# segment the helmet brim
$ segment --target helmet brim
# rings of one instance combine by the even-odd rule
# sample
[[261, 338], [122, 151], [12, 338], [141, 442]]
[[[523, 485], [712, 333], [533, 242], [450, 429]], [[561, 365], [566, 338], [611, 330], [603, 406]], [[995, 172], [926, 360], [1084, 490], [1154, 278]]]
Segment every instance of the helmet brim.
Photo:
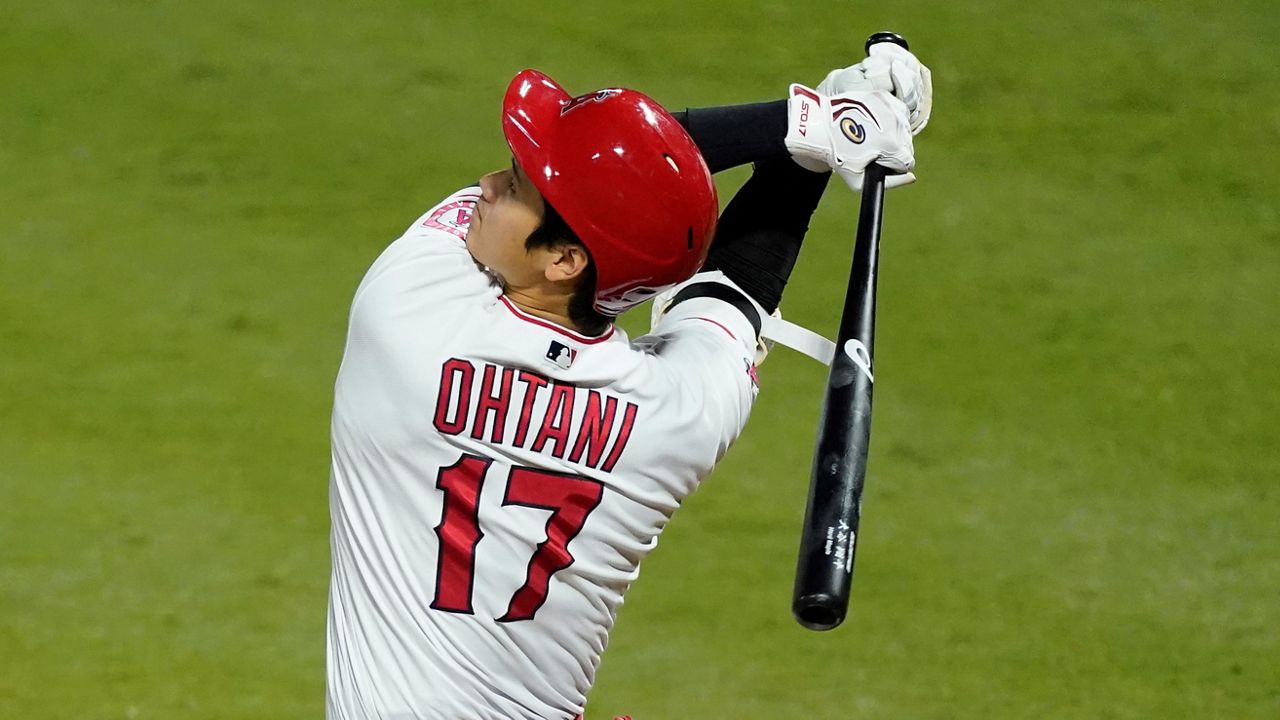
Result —
[[518, 164], [545, 197], [548, 174], [553, 171], [548, 161], [550, 149], [554, 141], [555, 121], [571, 98], [561, 86], [545, 74], [536, 70], [526, 69], [515, 76], [508, 86], [503, 103], [503, 130], [505, 138]]

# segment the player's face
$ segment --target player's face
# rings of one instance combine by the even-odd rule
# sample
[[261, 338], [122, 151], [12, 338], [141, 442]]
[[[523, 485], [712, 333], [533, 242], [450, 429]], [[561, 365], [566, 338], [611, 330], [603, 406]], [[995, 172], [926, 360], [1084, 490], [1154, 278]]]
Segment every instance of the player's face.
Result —
[[508, 285], [525, 286], [541, 276], [541, 270], [525, 248], [525, 241], [541, 223], [545, 207], [542, 197], [513, 159], [512, 167], [490, 173], [479, 180], [482, 194], [467, 233], [466, 245], [475, 260], [499, 276]]

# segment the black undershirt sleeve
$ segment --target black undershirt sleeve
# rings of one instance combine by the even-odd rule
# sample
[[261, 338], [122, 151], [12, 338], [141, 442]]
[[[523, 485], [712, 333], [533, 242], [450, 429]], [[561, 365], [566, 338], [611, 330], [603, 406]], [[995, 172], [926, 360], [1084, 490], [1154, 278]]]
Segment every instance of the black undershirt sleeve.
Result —
[[782, 101], [689, 110], [674, 114], [695, 141], [713, 173], [753, 162], [755, 171], [722, 212], [704, 270], [720, 270], [770, 313], [777, 307], [811, 219], [831, 175], [804, 170], [792, 160], [784, 144], [787, 127], [787, 103]]
[[784, 142], [787, 130], [787, 101], [779, 100], [752, 104], [691, 109], [672, 114], [684, 126], [699, 148], [712, 173], [717, 173], [727, 169], [772, 158], [789, 158]]
[[734, 197], [721, 215], [704, 270], [720, 270], [760, 304], [767, 313], [772, 313], [780, 303], [784, 288], [793, 269], [811, 218], [825, 189], [831, 173], [814, 173], [799, 167], [789, 157], [758, 162], [752, 175]]

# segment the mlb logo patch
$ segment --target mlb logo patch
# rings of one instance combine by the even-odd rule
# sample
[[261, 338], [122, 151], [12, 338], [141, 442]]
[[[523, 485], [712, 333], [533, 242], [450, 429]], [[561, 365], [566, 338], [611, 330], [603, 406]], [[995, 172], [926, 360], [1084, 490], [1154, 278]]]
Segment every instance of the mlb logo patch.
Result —
[[556, 341], [551, 341], [545, 356], [545, 358], [562, 369], [569, 369], [576, 358], [578, 351], [566, 345]]

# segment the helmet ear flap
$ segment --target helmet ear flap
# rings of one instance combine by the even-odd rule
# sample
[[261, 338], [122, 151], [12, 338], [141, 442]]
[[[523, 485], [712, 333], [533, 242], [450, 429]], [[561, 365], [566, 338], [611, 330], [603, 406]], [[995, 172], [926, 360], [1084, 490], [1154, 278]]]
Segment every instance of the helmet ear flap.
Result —
[[597, 272], [596, 309], [614, 316], [693, 274], [704, 263], [719, 208], [711, 173], [691, 137], [673, 116], [652, 99], [634, 90], [612, 87], [573, 97], [547, 76], [535, 70], [524, 70], [511, 81], [504, 99], [503, 132], [514, 156], [537, 189], [587, 247]]

